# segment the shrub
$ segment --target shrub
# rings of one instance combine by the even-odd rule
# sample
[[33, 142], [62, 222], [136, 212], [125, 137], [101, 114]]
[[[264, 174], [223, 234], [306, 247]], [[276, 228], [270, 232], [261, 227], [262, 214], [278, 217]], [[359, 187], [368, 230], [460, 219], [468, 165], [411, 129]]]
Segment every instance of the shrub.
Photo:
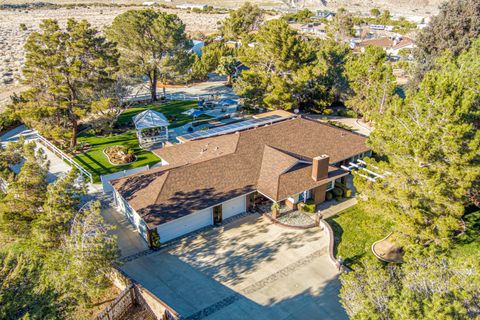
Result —
[[358, 116], [358, 115], [355, 111], [348, 109], [339, 109], [337, 112], [338, 115], [340, 116], [353, 118], [357, 118]]
[[8, 109], [6, 112], [0, 113], [0, 134], [5, 132], [12, 128], [21, 124], [20, 120], [10, 111]]
[[343, 201], [342, 200], [342, 197], [341, 196], [337, 196], [336, 198], [335, 196], [335, 200], [339, 202]]
[[326, 201], [329, 201], [333, 199], [333, 195], [332, 192], [328, 191], [327, 193], [326, 191]]
[[331, 109], [325, 109], [323, 112], [324, 115], [332, 115], [334, 111]]
[[20, 23], [19, 27], [21, 31], [26, 31], [28, 29], [25, 23]]
[[160, 241], [160, 237], [156, 229], [153, 229], [151, 232], [151, 243], [153, 248], [160, 248], [161, 243]]
[[315, 203], [312, 199], [308, 199], [305, 203], [302, 203], [301, 208], [302, 211], [309, 213], [314, 213], [316, 208], [316, 204]]
[[335, 187], [332, 191], [332, 192], [335, 197], [341, 197], [343, 194], [343, 190], [341, 188]]
[[349, 198], [352, 197], [352, 190], [348, 189], [347, 189], [345, 193], [345, 197]]

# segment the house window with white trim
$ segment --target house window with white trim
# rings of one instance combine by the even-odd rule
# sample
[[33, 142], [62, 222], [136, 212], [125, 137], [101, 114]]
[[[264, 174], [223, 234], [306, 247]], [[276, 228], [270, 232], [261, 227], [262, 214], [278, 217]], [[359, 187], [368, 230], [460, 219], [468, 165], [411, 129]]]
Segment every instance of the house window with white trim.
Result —
[[328, 182], [326, 186], [326, 191], [330, 191], [330, 190], [334, 189], [334, 183], [335, 181], [333, 180], [329, 182]]

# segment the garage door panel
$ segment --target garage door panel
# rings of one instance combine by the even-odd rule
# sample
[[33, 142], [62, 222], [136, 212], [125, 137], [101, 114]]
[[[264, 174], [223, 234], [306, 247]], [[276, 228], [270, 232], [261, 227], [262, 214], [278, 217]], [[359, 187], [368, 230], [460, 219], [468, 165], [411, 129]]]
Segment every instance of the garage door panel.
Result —
[[212, 208], [202, 210], [159, 226], [157, 228], [158, 233], [160, 237], [160, 242], [165, 242], [181, 236], [199, 229], [212, 224]]
[[245, 196], [243, 196], [227, 201], [223, 203], [222, 212], [222, 219], [224, 220], [229, 218], [238, 214], [244, 213], [246, 210], [246, 201]]

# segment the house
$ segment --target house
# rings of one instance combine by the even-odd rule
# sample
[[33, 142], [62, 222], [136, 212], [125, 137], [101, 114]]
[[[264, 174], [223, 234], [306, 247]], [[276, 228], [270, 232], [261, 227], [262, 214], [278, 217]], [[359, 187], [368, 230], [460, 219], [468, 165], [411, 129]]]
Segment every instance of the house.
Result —
[[[154, 151], [162, 160], [163, 166], [112, 181], [116, 204], [147, 242], [151, 245], [152, 234], [157, 233], [162, 243], [243, 213], [251, 209], [256, 199], [261, 198], [272, 203], [278, 203], [294, 208], [298, 202], [311, 198], [317, 203], [324, 202], [327, 191], [333, 188], [335, 181], [344, 180], [348, 173], [340, 166], [370, 154], [364, 137], [340, 128], [288, 113], [288, 117], [282, 117], [277, 121], [267, 125], [252, 127], [232, 133], [196, 139]], [[273, 116], [267, 114], [263, 119]]]
[[303, 33], [307, 33], [318, 37], [326, 37], [326, 33], [327, 27], [325, 24], [315, 23], [306, 23], [308, 24], [301, 25], [299, 30]]
[[317, 9], [316, 14], [313, 18], [314, 19], [327, 19], [327, 21], [332, 21], [336, 14], [333, 12], [326, 10], [318, 10]]
[[208, 5], [206, 4], [201, 4], [183, 3], [185, 4], [180, 4], [176, 5], [176, 8], [181, 9], [185, 9], [190, 10], [195, 9], [204, 10], [208, 8]]
[[363, 52], [367, 46], [374, 46], [379, 47], [386, 51], [388, 55], [394, 56], [398, 56], [400, 49], [412, 49], [416, 47], [415, 43], [411, 38], [405, 37], [395, 37], [397, 38], [382, 37], [382, 38], [367, 40], [355, 44], [355, 47], [357, 47]]

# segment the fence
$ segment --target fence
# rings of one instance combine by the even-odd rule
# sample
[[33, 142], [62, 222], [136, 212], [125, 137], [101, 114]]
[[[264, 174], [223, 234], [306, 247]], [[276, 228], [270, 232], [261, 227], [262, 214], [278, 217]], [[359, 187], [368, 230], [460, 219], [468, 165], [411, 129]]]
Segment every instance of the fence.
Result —
[[64, 161], [68, 163], [72, 166], [79, 170], [80, 174], [85, 176], [89, 179], [90, 183], [93, 183], [93, 179], [92, 174], [76, 162], [57, 147], [37, 132], [37, 138], [34, 140], [38, 140], [41, 143], [51, 151], [58, 156]]
[[111, 304], [107, 306], [105, 310], [97, 316], [96, 320], [113, 320], [120, 319], [128, 313], [131, 308], [135, 306], [136, 302], [135, 295], [134, 285], [130, 285], [119, 294], [119, 295]]
[[112, 268], [112, 271], [109, 276], [115, 286], [122, 290], [118, 297], [97, 316], [96, 320], [110, 320], [127, 319], [133, 307], [138, 306], [145, 310], [156, 319], [167, 320], [181, 320], [182, 318], [178, 313], [144, 287], [137, 283], [135, 283], [124, 273], [120, 269]]
[[108, 193], [113, 192], [113, 187], [110, 183], [109, 181], [123, 177], [133, 174], [149, 170], [149, 166], [148, 165], [140, 167], [121, 171], [106, 175], [103, 175], [100, 177], [104, 193]]

